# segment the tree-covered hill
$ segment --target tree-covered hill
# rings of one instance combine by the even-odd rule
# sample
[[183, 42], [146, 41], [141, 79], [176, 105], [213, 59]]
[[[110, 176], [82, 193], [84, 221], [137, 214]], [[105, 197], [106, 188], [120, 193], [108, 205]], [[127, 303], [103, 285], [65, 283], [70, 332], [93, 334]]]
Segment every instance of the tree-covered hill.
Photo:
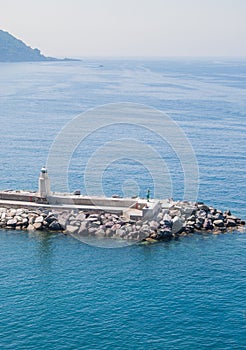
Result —
[[[5, 31], [0, 30], [0, 62], [14, 62], [49, 61], [56, 61], [59, 59], [51, 57], [47, 57], [41, 54], [40, 50], [36, 48], [34, 49], [28, 46], [22, 41], [16, 38], [12, 35]], [[64, 59], [67, 60], [72, 60], [70, 59]]]

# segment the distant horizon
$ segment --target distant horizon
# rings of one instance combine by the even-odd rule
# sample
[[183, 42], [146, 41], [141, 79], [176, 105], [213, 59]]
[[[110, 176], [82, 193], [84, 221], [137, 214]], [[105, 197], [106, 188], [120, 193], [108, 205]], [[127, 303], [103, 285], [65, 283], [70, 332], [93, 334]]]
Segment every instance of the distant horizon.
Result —
[[43, 55], [51, 57], [72, 57], [76, 58], [93, 57], [173, 57], [212, 57], [219, 58], [224, 57], [246, 58], [246, 23], [245, 19], [246, 7], [246, 0], [161, 0], [104, 0], [102, 4], [101, 0], [82, 1], [78, 0], [55, 0], [51, 2], [47, 0], [40, 2], [10, 0], [7, 2], [0, 0], [1, 9], [0, 18], [1, 27], [31, 47], [40, 49]]
[[[142, 59], [161, 60], [161, 59], [165, 60], [169, 59], [174, 60], [191, 59], [195, 59], [200, 60], [198, 59], [205, 60], [213, 59], [228, 60], [244, 60], [246, 59], [246, 55], [244, 56], [116, 56], [118, 55], [112, 56], [78, 56], [68, 55], [67, 57], [80, 60], [87, 59], [116, 59], [114, 60], [120, 59], [124, 59], [135, 60]], [[64, 56], [55, 56], [60, 59], [64, 58]]]
[[[65, 56], [54, 55], [56, 56], [54, 57], [59, 59], [67, 58], [78, 59], [78, 60], [89, 59], [93, 60], [94, 59], [106, 59], [104, 60], [110, 59], [108, 60], [113, 59], [118, 60], [116, 59], [141, 60], [147, 59], [154, 60], [162, 60], [160, 59], [166, 60], [170, 59], [171, 60], [196, 59], [197, 60], [201, 59], [202, 60], [208, 60], [212, 59], [217, 60], [244, 60], [246, 59], [246, 55], [244, 56], [208, 56], [191, 56], [185, 55], [181, 56], [155, 56], [147, 55], [143, 56], [125, 55], [127, 56], [121, 55], [96, 55], [92, 56], [88, 55], [81, 56], [77, 56], [70, 54], [69, 54]], [[48, 54], [44, 54], [44, 52], [42, 48], [36, 46], [32, 46], [27, 42], [17, 35], [4, 28], [0, 28], [0, 30], [1, 30], [8, 33], [13, 36], [17, 39], [21, 41], [25, 44], [33, 49], [34, 49], [36, 48], [40, 50], [41, 54], [42, 54], [48, 57], [53, 57], [55, 56], [52, 56]]]
[[17, 34], [13, 33], [9, 30], [5, 28], [0, 28], [2, 31], [6, 32], [18, 40], [22, 41], [25, 45], [32, 48], [32, 49], [36, 49], [40, 50], [41, 54], [47, 57], [51, 57], [60, 59], [69, 58], [80, 61], [80, 60], [84, 60], [88, 59], [93, 60], [125, 60], [123, 59], [130, 60], [186, 60], [184, 59], [191, 60], [246, 60], [246, 54], [243, 56], [226, 56], [218, 55], [220, 56], [206, 55], [208, 56], [196, 55], [191, 56], [189, 55], [181, 55], [177, 56], [173, 55], [168, 55], [164, 56], [160, 55], [159, 56], [155, 55], [140, 55], [138, 56], [132, 55], [84, 55], [82, 56], [69, 54], [67, 55], [60, 55], [56, 54], [52, 55], [44, 53], [43, 47], [38, 47], [32, 44], [32, 46]]
[[82, 60], [83, 59], [230, 59], [234, 60], [246, 59], [246, 53], [243, 55], [205, 55], [148, 55], [117, 55], [119, 54], [111, 55], [106, 54], [94, 55], [84, 55], [82, 56], [74, 54], [69, 54], [64, 55], [58, 54], [50, 54], [46, 52], [43, 48], [36, 45], [31, 45], [22, 38], [17, 34], [13, 33], [9, 30], [4, 28], [0, 29], [7, 32], [12, 35], [17, 39], [22, 41], [28, 46], [34, 49], [36, 48], [40, 50], [42, 54], [48, 57], [55, 57], [60, 59], [69, 57], [70, 58]]

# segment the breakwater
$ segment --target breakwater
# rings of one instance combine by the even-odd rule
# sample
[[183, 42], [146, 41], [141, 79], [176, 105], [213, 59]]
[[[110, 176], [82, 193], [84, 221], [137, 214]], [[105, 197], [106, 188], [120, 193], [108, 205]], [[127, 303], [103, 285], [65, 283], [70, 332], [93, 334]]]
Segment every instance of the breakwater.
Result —
[[115, 238], [147, 242], [155, 242], [175, 238], [175, 237], [204, 232], [217, 234], [239, 229], [245, 227], [245, 221], [235, 216], [229, 211], [223, 212], [215, 208], [210, 207], [203, 203], [177, 202], [170, 201], [168, 207], [165, 201], [160, 201], [159, 209], [155, 216], [149, 219], [136, 217], [134, 218], [108, 212], [102, 210], [90, 211], [75, 209], [67, 210], [60, 210], [48, 208], [17, 208], [17, 209], [5, 207], [0, 208], [0, 227], [5, 229], [26, 230], [30, 231], [37, 230], [46, 230], [52, 232], [60, 232], [66, 234], [76, 235], [82, 237], [90, 236], [97, 237]]

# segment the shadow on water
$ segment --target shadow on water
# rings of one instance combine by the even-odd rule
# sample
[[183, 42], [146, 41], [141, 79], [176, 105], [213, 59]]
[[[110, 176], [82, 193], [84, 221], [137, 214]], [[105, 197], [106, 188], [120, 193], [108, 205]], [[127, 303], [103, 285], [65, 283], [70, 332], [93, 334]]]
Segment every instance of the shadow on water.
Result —
[[143, 249], [147, 251], [154, 251], [158, 246], [160, 247], [164, 247], [167, 249], [175, 244], [179, 243], [180, 241], [179, 237], [171, 238], [173, 239], [168, 238], [168, 239], [162, 241], [158, 241], [155, 243], [150, 243], [143, 241], [128, 240], [124, 239], [116, 238], [96, 237], [89, 236], [81, 236], [77, 234], [70, 234], [69, 236], [84, 244], [91, 246], [93, 246], [99, 248], [111, 249], [122, 248], [127, 248], [131, 247], [134, 249], [137, 247], [141, 249]]
[[37, 256], [39, 260], [40, 265], [45, 271], [50, 270], [50, 269], [52, 265], [52, 259], [54, 250], [53, 245], [53, 240], [55, 236], [55, 235], [45, 231], [33, 231], [28, 233], [29, 238], [30, 237], [35, 238], [35, 239], [37, 243]]
[[69, 235], [78, 241], [87, 245], [92, 246], [99, 248], [108, 249], [125, 248], [137, 244], [137, 242], [128, 240], [112, 238], [101, 237], [81, 236], [77, 234], [71, 234]]

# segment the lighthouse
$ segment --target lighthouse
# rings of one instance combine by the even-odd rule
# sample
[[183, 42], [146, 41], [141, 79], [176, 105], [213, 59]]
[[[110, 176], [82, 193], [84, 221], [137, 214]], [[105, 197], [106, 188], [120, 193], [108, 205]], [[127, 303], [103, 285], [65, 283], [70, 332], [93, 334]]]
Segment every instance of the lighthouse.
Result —
[[46, 197], [50, 196], [50, 181], [48, 175], [47, 170], [45, 166], [43, 166], [40, 173], [39, 180], [39, 196], [42, 197], [46, 198]]

